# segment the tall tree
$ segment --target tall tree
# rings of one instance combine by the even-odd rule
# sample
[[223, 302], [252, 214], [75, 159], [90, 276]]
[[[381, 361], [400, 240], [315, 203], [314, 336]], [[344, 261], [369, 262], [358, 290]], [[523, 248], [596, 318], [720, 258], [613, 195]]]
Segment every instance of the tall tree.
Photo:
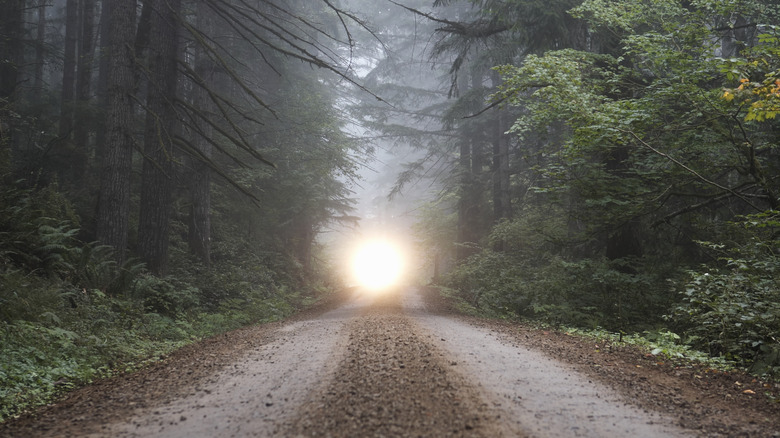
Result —
[[1, 0], [0, 5], [0, 147], [13, 147], [15, 120], [11, 106], [15, 100], [15, 96], [19, 82], [20, 66], [22, 64], [23, 50], [24, 14], [24, 0]]
[[174, 138], [178, 130], [175, 104], [177, 93], [178, 74], [177, 63], [178, 57], [180, 0], [156, 0], [152, 2], [153, 8], [150, 25], [151, 39], [154, 43], [149, 48], [149, 78], [146, 105], [147, 113], [144, 140], [144, 160], [142, 177], [138, 241], [139, 253], [150, 271], [156, 274], [166, 274], [168, 267], [169, 234], [174, 182]]
[[209, 93], [219, 89], [218, 84], [226, 79], [220, 72], [219, 66], [211, 58], [208, 48], [214, 49], [204, 38], [208, 35], [214, 35], [217, 28], [216, 21], [206, 1], [198, 1], [196, 11], [196, 26], [193, 37], [198, 43], [194, 45], [194, 58], [192, 107], [198, 108], [204, 118], [210, 121], [190, 128], [192, 146], [195, 153], [190, 155], [188, 176], [190, 193], [190, 207], [188, 219], [188, 243], [190, 251], [207, 267], [211, 265], [211, 174], [212, 170], [206, 162], [213, 158], [213, 148], [210, 142], [215, 130], [211, 124], [217, 117], [216, 109]]
[[503, 219], [511, 219], [513, 215], [512, 208], [512, 201], [510, 181], [511, 177], [510, 168], [510, 139], [507, 133], [509, 124], [508, 121], [509, 115], [505, 110], [497, 109], [493, 119], [494, 123], [492, 145], [493, 158], [492, 163], [492, 185], [493, 217], [494, 223]]
[[[80, 6], [81, 30], [79, 36], [79, 43], [76, 81], [75, 86], [76, 110], [74, 116], [75, 123], [73, 134], [74, 147], [78, 149], [85, 158], [80, 163], [86, 165], [89, 148], [89, 135], [92, 124], [88, 116], [88, 110], [91, 99], [94, 51], [94, 28], [95, 0], [80, 0]], [[84, 169], [78, 169], [74, 173], [78, 180], [84, 175]]]
[[107, 103], [105, 124], [106, 140], [101, 167], [101, 181], [96, 224], [96, 235], [98, 242], [114, 247], [118, 261], [124, 261], [129, 229], [133, 143], [134, 102], [132, 97], [135, 86], [135, 79], [133, 42], [135, 35], [136, 13], [137, 0], [117, 0], [111, 2], [111, 12], [108, 17], [111, 30], [106, 48], [108, 52], [102, 55], [108, 57], [106, 96]]
[[66, 0], [65, 9], [65, 40], [63, 60], [63, 66], [61, 100], [61, 113], [59, 125], [59, 136], [63, 139], [69, 138], [72, 135], [73, 123], [75, 89], [79, 34], [79, 0]]
[[13, 94], [18, 86], [20, 66], [23, 54], [24, 20], [24, 0], [1, 0], [0, 6], [0, 98], [8, 100]]
[[35, 56], [32, 100], [36, 102], [40, 100], [44, 86], [45, 48], [46, 26], [47, 21], [46, 18], [47, 0], [38, 0], [36, 11], [37, 12], [36, 19], [35, 55]]
[[[95, 93], [96, 95], [96, 107], [104, 114], [108, 107], [108, 85], [110, 50], [110, 42], [111, 28], [112, 2], [103, 0], [100, 4], [98, 64], [98, 73]], [[101, 163], [106, 141], [107, 130], [104, 120], [96, 120], [95, 147], [95, 163]]]

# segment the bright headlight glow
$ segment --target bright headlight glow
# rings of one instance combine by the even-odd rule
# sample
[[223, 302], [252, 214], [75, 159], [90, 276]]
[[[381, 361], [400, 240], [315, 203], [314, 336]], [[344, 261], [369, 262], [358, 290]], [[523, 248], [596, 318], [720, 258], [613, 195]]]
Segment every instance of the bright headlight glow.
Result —
[[399, 248], [389, 242], [381, 240], [374, 240], [365, 243], [358, 248], [354, 255], [352, 262], [352, 268], [354, 277], [362, 286], [374, 290], [382, 289], [391, 286], [399, 281], [403, 268], [403, 257]]

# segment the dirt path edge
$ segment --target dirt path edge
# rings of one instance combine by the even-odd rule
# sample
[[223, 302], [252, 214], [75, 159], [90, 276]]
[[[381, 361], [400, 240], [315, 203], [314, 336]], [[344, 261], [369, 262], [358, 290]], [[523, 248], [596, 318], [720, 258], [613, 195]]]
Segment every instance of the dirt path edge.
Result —
[[[461, 316], [456, 316], [472, 325], [488, 328], [501, 334], [508, 342], [527, 346], [574, 366], [576, 370], [614, 389], [641, 408], [670, 415], [677, 419], [680, 426], [708, 437], [737, 437], [780, 438], [780, 383], [763, 381], [742, 371], [724, 372], [711, 369], [699, 363], [682, 360], [673, 361], [653, 355], [638, 347], [621, 343], [601, 341], [556, 330], [540, 329], [524, 323]], [[420, 288], [428, 310], [447, 315], [455, 314], [450, 302], [443, 298], [435, 288]]]

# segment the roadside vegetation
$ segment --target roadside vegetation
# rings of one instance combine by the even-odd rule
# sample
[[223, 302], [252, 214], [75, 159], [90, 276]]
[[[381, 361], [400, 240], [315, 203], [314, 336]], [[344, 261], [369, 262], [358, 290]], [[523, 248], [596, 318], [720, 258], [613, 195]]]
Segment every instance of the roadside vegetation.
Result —
[[777, 256], [777, 212], [766, 212], [728, 224], [729, 244], [698, 243], [712, 254], [712, 262], [688, 268], [663, 261], [634, 260], [630, 271], [624, 270], [625, 265], [604, 260], [567, 260], [559, 256], [537, 257], [545, 251], [506, 233], [514, 226], [508, 222], [494, 229], [505, 242], [523, 241], [523, 248], [506, 248], [501, 252], [485, 249], [467, 259], [450, 272], [441, 282], [440, 292], [458, 303], [462, 311], [490, 317], [520, 319], [561, 328], [566, 331], [642, 346], [652, 353], [674, 358], [685, 358], [709, 364], [714, 368], [740, 368], [764, 378], [775, 379], [780, 378], [780, 289], [777, 282], [777, 272], [780, 267]]
[[365, 153], [341, 130], [344, 123], [333, 110], [340, 80], [347, 79], [337, 57], [317, 58], [323, 53], [334, 54], [343, 42], [319, 28], [339, 33], [352, 20], [328, 3], [279, 8], [272, 2], [125, 0], [46, 1], [12, 0], [4, 2], [0, 16], [0, 237], [0, 422], [55, 399], [58, 395], [92, 381], [143, 366], [188, 343], [243, 326], [276, 320], [318, 300], [338, 285], [321, 256], [317, 234], [350, 211], [349, 186]]
[[[0, 421], [94, 379], [131, 369], [189, 342], [247, 324], [279, 319], [338, 286], [320, 252], [318, 234], [335, 224], [356, 224], [352, 182], [377, 151], [397, 168], [376, 166], [383, 194], [372, 193], [372, 216], [388, 228], [414, 217], [422, 253], [428, 255], [434, 283], [463, 306], [486, 315], [528, 320], [651, 345], [656, 354], [706, 356], [768, 378], [780, 379], [780, 119], [780, 5], [766, 0], [523, 0], [296, 1], [86, 0], [6, 0], [0, 14], [0, 399]], [[411, 192], [431, 202], [412, 207], [400, 201]]]
[[120, 265], [116, 263], [111, 248], [79, 240], [72, 205], [53, 188], [20, 188], [7, 183], [0, 194], [0, 340], [0, 422], [25, 410], [50, 402], [63, 393], [98, 379], [129, 371], [161, 358], [173, 350], [189, 343], [246, 325], [277, 320], [320, 299], [329, 292], [326, 274], [311, 273], [304, 275], [299, 265], [280, 252], [250, 250], [237, 240], [222, 242], [221, 250], [242, 256], [215, 262], [210, 270], [184, 254], [174, 260], [174, 267], [168, 276], [152, 276], [138, 260], [131, 259]]
[[[419, 237], [430, 255], [436, 283], [461, 302], [490, 315], [528, 319], [554, 325], [663, 340], [771, 378], [780, 378], [780, 241], [780, 162], [777, 154], [780, 75], [780, 10], [775, 2], [698, 0], [694, 1], [560, 0], [545, 3], [473, 0], [453, 14], [457, 2], [439, 1], [433, 9], [407, 7], [407, 11], [438, 25], [432, 58], [450, 62], [450, 95], [441, 126], [458, 135], [453, 139], [429, 139], [423, 148], [434, 158], [410, 168], [411, 175], [440, 174], [441, 192], [419, 224]], [[407, 173], [397, 184], [403, 186], [414, 179]]]

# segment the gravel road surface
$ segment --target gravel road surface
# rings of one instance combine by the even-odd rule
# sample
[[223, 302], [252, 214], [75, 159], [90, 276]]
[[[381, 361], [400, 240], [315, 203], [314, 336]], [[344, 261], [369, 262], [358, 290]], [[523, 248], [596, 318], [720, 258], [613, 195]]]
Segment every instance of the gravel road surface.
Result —
[[185, 348], [146, 369], [80, 389], [58, 403], [0, 427], [0, 437], [547, 437], [780, 437], [780, 408], [773, 401], [779, 387], [741, 375], [667, 364], [630, 346], [616, 345], [505, 323], [453, 316], [437, 295], [410, 288], [378, 295], [356, 291], [329, 311], [310, 312], [286, 322], [255, 326], [222, 335]]
[[194, 389], [189, 395], [163, 406], [151, 406], [137, 411], [130, 419], [109, 426], [92, 436], [138, 437], [371, 436], [410, 436], [657, 437], [685, 436], [672, 420], [631, 406], [612, 390], [589, 380], [569, 367], [532, 350], [516, 345], [490, 330], [426, 312], [422, 299], [414, 288], [401, 293], [383, 295], [357, 294], [348, 304], [310, 320], [294, 322], [278, 329], [278, 339], [256, 348]]

